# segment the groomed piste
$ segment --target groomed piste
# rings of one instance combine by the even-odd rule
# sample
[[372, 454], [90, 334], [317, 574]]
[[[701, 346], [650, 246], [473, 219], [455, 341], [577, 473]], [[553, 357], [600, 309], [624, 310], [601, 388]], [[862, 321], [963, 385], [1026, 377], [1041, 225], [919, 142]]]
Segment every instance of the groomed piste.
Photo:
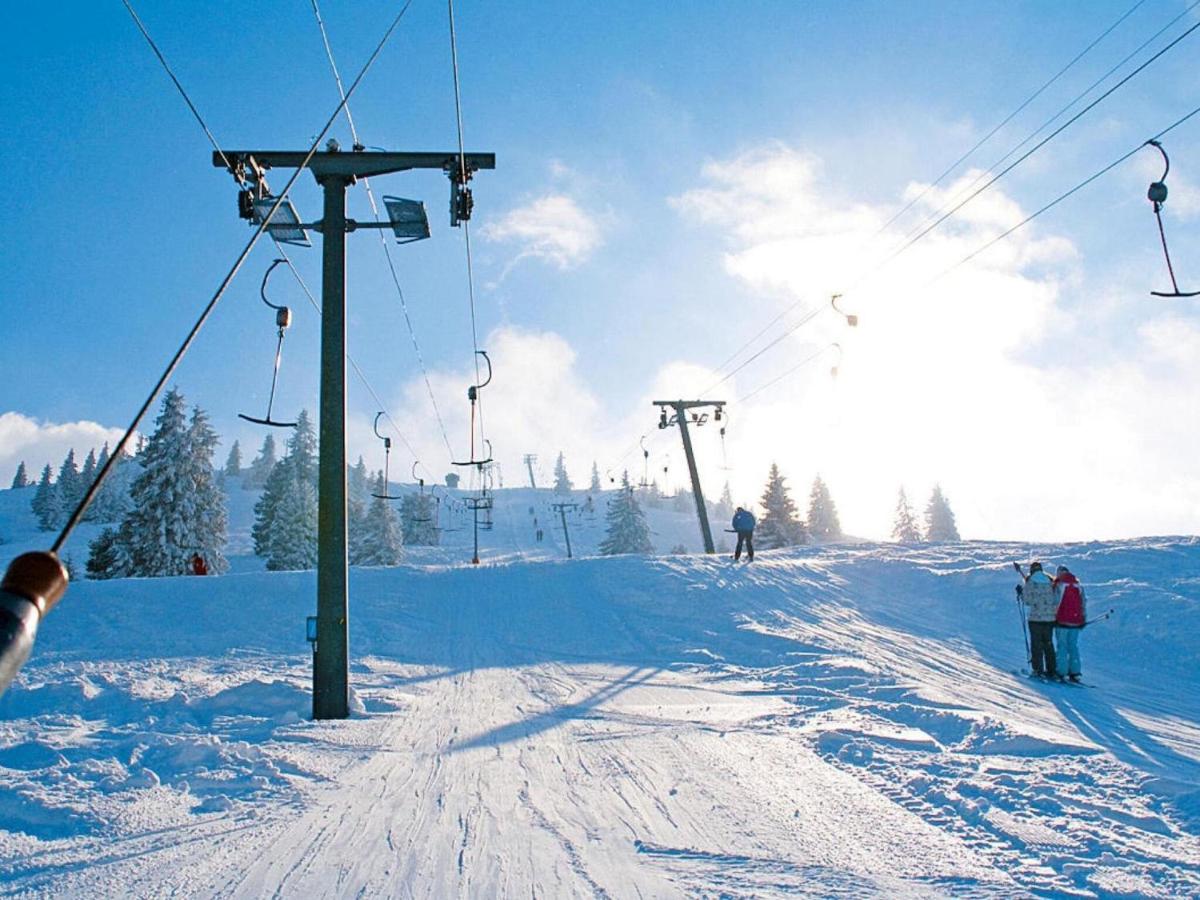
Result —
[[[514, 896], [1192, 896], [1200, 892], [1200, 713], [1195, 636], [1200, 625], [1200, 542], [1186, 537], [1047, 547], [986, 543], [914, 547], [856, 544], [762, 552], [751, 566], [703, 556], [552, 559], [556, 543], [526, 540], [530, 491], [500, 491], [486, 565], [471, 568], [458, 544], [413, 552], [404, 567], [352, 570], [351, 636], [355, 716], [347, 722], [310, 721], [310, 663], [303, 619], [313, 611], [314, 573], [264, 573], [243, 557], [225, 577], [80, 582], [45, 624], [38, 653], [0, 705], [0, 881], [5, 896]], [[1115, 611], [1083, 636], [1084, 687], [1044, 684], [1019, 675], [1024, 652], [1009, 562], [1034, 556], [1068, 563], [1084, 579], [1093, 611]], [[587, 554], [599, 527], [581, 521], [575, 547]], [[670, 541], [680, 523], [657, 511], [651, 524]], [[8, 515], [8, 532], [22, 534], [22, 519]]]

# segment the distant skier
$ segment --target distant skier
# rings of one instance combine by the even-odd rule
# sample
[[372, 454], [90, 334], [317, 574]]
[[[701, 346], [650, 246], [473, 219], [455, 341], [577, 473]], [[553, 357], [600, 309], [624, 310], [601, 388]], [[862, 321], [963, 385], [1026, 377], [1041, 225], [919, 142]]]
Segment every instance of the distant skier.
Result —
[[1059, 677], [1068, 677], [1070, 681], [1077, 683], [1081, 680], [1081, 661], [1078, 646], [1079, 635], [1086, 622], [1086, 599], [1083, 588], [1074, 574], [1064, 564], [1057, 567], [1054, 588], [1058, 603], [1056, 618], [1055, 635], [1057, 658], [1057, 673]]
[[738, 537], [737, 544], [734, 555], [734, 560], [739, 561], [744, 546], [747, 552], [747, 562], [754, 560], [754, 552], [752, 539], [756, 521], [754, 515], [742, 507], [738, 507], [732, 519], [732, 526]]
[[1043, 570], [1042, 563], [1034, 560], [1030, 565], [1029, 575], [1025, 575], [1019, 564], [1014, 561], [1013, 566], [1023, 579], [1022, 598], [1028, 609], [1028, 627], [1030, 639], [1031, 663], [1034, 676], [1058, 678], [1056, 656], [1053, 641], [1058, 605], [1054, 582]]
[[193, 576], [206, 576], [208, 573], [208, 568], [205, 559], [198, 553], [194, 553], [190, 561]]

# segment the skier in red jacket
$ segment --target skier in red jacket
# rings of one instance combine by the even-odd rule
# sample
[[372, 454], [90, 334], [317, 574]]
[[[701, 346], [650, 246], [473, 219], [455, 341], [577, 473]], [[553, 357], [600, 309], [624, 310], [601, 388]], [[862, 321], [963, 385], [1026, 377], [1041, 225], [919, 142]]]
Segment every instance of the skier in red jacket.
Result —
[[1057, 674], [1061, 677], [1068, 677], [1071, 682], [1079, 682], [1081, 677], [1081, 661], [1078, 646], [1079, 633], [1086, 624], [1086, 599], [1083, 588], [1074, 574], [1064, 564], [1057, 567], [1054, 583], [1055, 596], [1059, 599], [1055, 625], [1055, 642], [1057, 646]]

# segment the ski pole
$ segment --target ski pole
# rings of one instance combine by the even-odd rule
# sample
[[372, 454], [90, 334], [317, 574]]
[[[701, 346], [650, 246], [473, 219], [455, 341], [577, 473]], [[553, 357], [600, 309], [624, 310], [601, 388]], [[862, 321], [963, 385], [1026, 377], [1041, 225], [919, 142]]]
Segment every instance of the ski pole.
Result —
[[1026, 649], [1027, 663], [1032, 667], [1032, 656], [1026, 619], [1024, 608], [1022, 586], [1018, 584], [1015, 588], [1018, 613], [1023, 637]]
[[1115, 609], [1111, 609], [1101, 615], [1085, 622], [1085, 626], [1108, 619], [1115, 611]]

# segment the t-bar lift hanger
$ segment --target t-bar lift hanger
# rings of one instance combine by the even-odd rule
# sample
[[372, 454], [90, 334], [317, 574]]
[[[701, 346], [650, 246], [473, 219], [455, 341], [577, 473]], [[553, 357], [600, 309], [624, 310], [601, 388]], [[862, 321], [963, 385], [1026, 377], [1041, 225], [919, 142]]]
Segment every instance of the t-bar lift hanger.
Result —
[[492, 462], [489, 443], [489, 452], [485, 459], [475, 459], [475, 430], [476, 406], [480, 391], [491, 382], [493, 375], [492, 365], [486, 351], [477, 349], [476, 354], [482, 356], [487, 365], [487, 377], [481, 384], [471, 385], [468, 389], [467, 395], [471, 405], [470, 426], [470, 446], [471, 452], [470, 459], [466, 461], [452, 461], [453, 466], [475, 466], [481, 469], [483, 465]]
[[1173, 289], [1172, 292], [1151, 291], [1152, 296], [1168, 298], [1183, 298], [1200, 296], [1200, 291], [1190, 292], [1183, 292], [1179, 290], [1168, 249], [1161, 214], [1161, 209], [1165, 203], [1168, 193], [1165, 181], [1170, 169], [1170, 161], [1165, 150], [1157, 139], [1147, 140], [1146, 145], [1153, 146], [1160, 152], [1163, 157], [1165, 168], [1160, 180], [1152, 183], [1148, 190], [1147, 197], [1152, 203], [1157, 222], [1164, 254]]
[[384, 411], [379, 411], [376, 416], [373, 425], [373, 430], [376, 436], [383, 442], [385, 451], [385, 460], [383, 493], [372, 493], [373, 497], [386, 500], [399, 500], [404, 497], [390, 495], [388, 491], [389, 483], [389, 470], [391, 443], [391, 438], [381, 434], [378, 430], [378, 420], [384, 415]]
[[271, 415], [281, 361], [282, 345], [286, 331], [291, 323], [291, 310], [286, 306], [272, 303], [266, 297], [266, 288], [269, 277], [277, 266], [287, 261], [278, 257], [271, 264], [264, 275], [260, 288], [260, 296], [264, 304], [274, 310], [277, 329], [277, 348], [275, 354], [271, 386], [265, 418], [258, 418], [239, 413], [239, 417], [249, 422], [266, 426], [289, 428], [296, 427], [297, 422], [284, 422], [273, 420]]

